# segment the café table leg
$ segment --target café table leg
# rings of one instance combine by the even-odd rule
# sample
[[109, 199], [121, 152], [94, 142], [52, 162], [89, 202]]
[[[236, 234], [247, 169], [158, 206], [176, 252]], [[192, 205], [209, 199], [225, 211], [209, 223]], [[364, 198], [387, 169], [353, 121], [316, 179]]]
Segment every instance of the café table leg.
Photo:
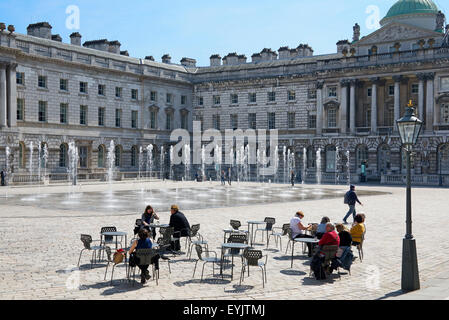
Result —
[[295, 243], [296, 242], [292, 241], [292, 248], [291, 263], [291, 268], [293, 268], [293, 262], [294, 248]]

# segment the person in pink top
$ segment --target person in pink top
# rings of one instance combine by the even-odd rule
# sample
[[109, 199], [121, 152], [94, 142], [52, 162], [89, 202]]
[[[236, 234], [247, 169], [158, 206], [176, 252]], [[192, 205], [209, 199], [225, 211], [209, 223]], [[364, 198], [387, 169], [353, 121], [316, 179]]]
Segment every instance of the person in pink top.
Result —
[[321, 239], [318, 244], [319, 246], [330, 245], [335, 245], [339, 246], [340, 240], [338, 235], [336, 231], [335, 230], [335, 226], [331, 223], [327, 223], [326, 226], [326, 232]]

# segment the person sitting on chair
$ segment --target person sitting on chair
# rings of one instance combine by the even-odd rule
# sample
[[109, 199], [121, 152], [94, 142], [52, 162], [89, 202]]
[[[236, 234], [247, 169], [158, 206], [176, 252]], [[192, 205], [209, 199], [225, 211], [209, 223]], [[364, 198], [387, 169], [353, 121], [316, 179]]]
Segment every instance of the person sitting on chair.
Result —
[[330, 222], [330, 218], [325, 216], [325, 217], [322, 218], [321, 222], [318, 226], [316, 233], [316, 235], [317, 239], [321, 239], [322, 237], [326, 232], [326, 224]]
[[364, 234], [366, 229], [364, 223], [365, 219], [364, 218], [364, 214], [357, 214], [355, 217], [355, 221], [353, 226], [350, 231], [350, 233], [352, 237], [352, 245], [356, 246], [360, 244], [362, 240], [363, 234]]
[[153, 208], [149, 205], [148, 205], [145, 210], [145, 211], [142, 215], [142, 227], [147, 229], [147, 230], [151, 231], [152, 238], [155, 239], [156, 237], [156, 232], [155, 228], [152, 228], [150, 229], [149, 225], [153, 223], [155, 219], [158, 220], [160, 219], [158, 215], [155, 212]]
[[[293, 239], [298, 238], [314, 238], [314, 237], [310, 235], [306, 235], [305, 232], [311, 230], [312, 226], [310, 224], [307, 228], [303, 225], [301, 220], [304, 218], [304, 214], [302, 211], [298, 211], [295, 215], [291, 220], [290, 222], [290, 226], [292, 233], [292, 237]], [[311, 257], [312, 255], [312, 245], [311, 243], [307, 243], [308, 251], [308, 256]]]
[[169, 226], [174, 228], [174, 237], [179, 239], [172, 242], [172, 250], [177, 251], [181, 250], [180, 249], [180, 243], [179, 238], [182, 237], [188, 237], [190, 232], [190, 225], [187, 219], [183, 213], [179, 211], [179, 209], [177, 205], [172, 205], [171, 208], [171, 215], [170, 219]]
[[337, 232], [340, 239], [339, 249], [337, 252], [338, 259], [346, 248], [351, 246], [352, 242], [352, 237], [347, 228], [342, 224], [337, 224], [336, 227]]
[[[129, 252], [130, 257], [132, 253], [137, 249], [151, 249], [152, 247], [152, 243], [149, 236], [149, 231], [144, 228], [139, 231], [138, 236], [139, 236], [139, 240], [134, 241], [129, 251]], [[145, 284], [147, 280], [149, 280], [151, 277], [148, 270], [149, 265], [138, 265], [138, 266], [141, 271], [141, 284]], [[158, 270], [159, 268], [159, 259], [160, 257], [161, 256], [157, 255], [153, 257], [151, 262], [155, 264], [155, 269]]]
[[321, 239], [318, 244], [320, 246], [331, 245], [335, 245], [339, 246], [340, 242], [340, 239], [338, 235], [335, 230], [335, 226], [331, 223], [327, 223], [326, 226], [326, 232]]

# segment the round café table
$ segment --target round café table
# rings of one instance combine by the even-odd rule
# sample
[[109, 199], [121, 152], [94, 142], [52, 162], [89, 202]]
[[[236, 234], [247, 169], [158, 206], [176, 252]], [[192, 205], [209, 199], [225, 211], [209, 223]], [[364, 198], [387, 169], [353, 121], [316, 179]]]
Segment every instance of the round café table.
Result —
[[[255, 239], [253, 239], [254, 237], [254, 225], [266, 225], [266, 222], [262, 221], [247, 221], [248, 226], [248, 230], [250, 238], [250, 243], [252, 247], [253, 245], [253, 243]], [[251, 225], [251, 232], [249, 232], [250, 228]]]
[[293, 264], [294, 248], [295, 243], [306, 243], [315, 244], [315, 245], [319, 243], [319, 240], [315, 238], [296, 238], [294, 239], [293, 240], [292, 246], [291, 263], [291, 268], [293, 268]]
[[[251, 247], [247, 244], [237, 243], [223, 243], [221, 246], [222, 249], [221, 260], [220, 274], [222, 274], [223, 270], [224, 253], [226, 249], [237, 249], [241, 250]], [[232, 252], [231, 254], [232, 258], [231, 267], [231, 282], [233, 279], [234, 254]]]

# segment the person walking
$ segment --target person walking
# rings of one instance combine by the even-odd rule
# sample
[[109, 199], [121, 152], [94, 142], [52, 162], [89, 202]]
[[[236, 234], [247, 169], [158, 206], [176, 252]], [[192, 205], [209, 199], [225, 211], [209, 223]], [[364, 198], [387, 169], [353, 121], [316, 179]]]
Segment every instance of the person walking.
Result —
[[2, 170], [1, 173], [1, 186], [5, 186], [6, 171], [4, 170]]
[[295, 179], [295, 175], [293, 169], [291, 172], [291, 183], [292, 187], [294, 187]]
[[221, 175], [221, 185], [223, 185], [224, 187], [225, 183], [225, 174], [224, 170], [222, 170]]
[[355, 206], [356, 206], [356, 202], [363, 206], [363, 205], [359, 200], [355, 191], [355, 186], [351, 185], [349, 190], [345, 195], [344, 199], [344, 203], [348, 205], [349, 206], [349, 210], [343, 220], [344, 223], [347, 224], [347, 218], [352, 214], [354, 220], [356, 215], [356, 211]]

